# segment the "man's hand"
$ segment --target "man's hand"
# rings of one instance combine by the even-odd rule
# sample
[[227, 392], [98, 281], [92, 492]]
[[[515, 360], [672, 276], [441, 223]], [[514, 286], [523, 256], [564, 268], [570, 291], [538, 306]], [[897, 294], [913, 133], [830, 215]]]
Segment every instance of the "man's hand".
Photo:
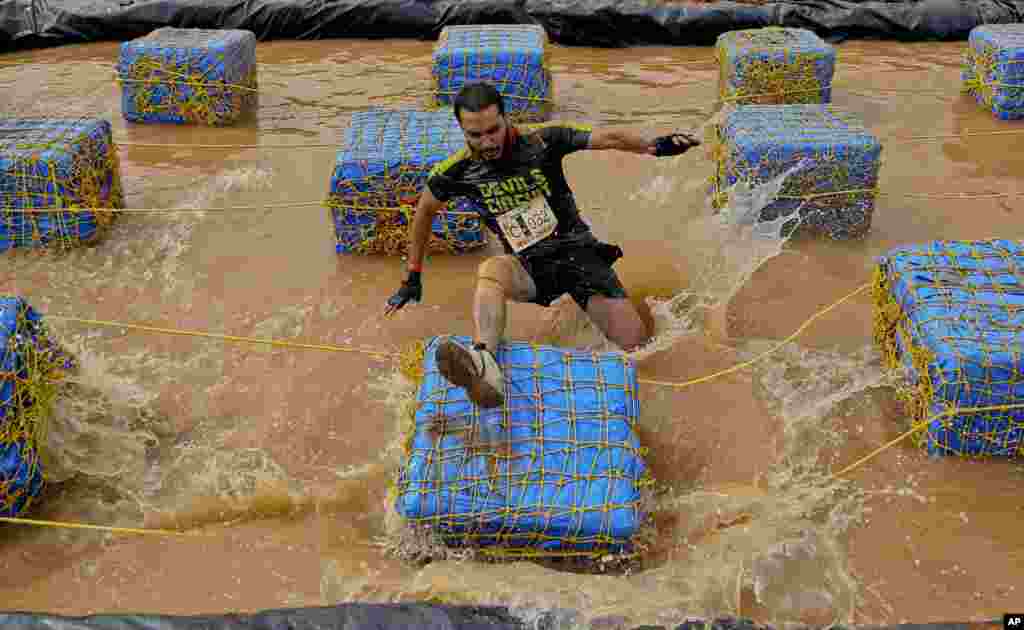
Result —
[[415, 271], [411, 271], [406, 281], [403, 282], [401, 287], [388, 301], [384, 316], [389, 317], [403, 307], [411, 300], [419, 303], [422, 299], [422, 288], [420, 272]]
[[700, 140], [692, 134], [688, 133], [677, 133], [656, 138], [654, 143], [655, 147], [654, 155], [657, 157], [672, 156], [683, 154], [691, 148], [701, 145]]

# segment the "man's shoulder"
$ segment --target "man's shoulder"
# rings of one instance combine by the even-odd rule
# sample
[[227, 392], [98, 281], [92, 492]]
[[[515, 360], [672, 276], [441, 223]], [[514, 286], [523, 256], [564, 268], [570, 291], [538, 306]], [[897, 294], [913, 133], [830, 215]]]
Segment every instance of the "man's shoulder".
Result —
[[587, 148], [592, 131], [592, 126], [569, 121], [550, 121], [548, 122], [524, 124], [518, 128], [520, 136], [527, 145], [541, 146], [545, 150], [550, 150], [562, 155]]
[[592, 126], [571, 121], [546, 121], [548, 122], [516, 124], [516, 128], [519, 133], [524, 136], [535, 135], [542, 137], [546, 137], [569, 131], [588, 132], [592, 131]]
[[430, 177], [440, 176], [455, 177], [463, 170], [468, 161], [470, 154], [468, 148], [465, 147], [448, 156], [442, 161], [433, 166], [429, 174]]

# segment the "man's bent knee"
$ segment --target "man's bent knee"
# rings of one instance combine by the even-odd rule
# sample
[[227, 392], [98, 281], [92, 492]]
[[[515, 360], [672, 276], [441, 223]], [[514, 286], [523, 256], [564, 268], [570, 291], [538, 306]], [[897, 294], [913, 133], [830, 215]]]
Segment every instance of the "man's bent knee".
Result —
[[478, 269], [478, 282], [483, 286], [487, 286], [500, 291], [507, 299], [526, 301], [532, 298], [535, 292], [534, 284], [532, 280], [515, 257], [506, 255], [487, 258]]
[[603, 332], [607, 338], [625, 351], [633, 351], [649, 343], [651, 339], [649, 331], [633, 305], [628, 299], [618, 298], [609, 298], [602, 296], [592, 296], [588, 305], [587, 313]]
[[626, 352], [630, 352], [638, 349], [650, 343], [651, 337], [646, 327], [638, 315], [619, 322], [614, 326], [617, 332], [616, 339], [611, 340]]

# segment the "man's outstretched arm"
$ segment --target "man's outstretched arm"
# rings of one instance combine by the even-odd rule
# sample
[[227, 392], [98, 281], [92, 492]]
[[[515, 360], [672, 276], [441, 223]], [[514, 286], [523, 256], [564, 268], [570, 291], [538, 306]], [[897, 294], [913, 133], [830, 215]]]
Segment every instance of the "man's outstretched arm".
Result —
[[426, 248], [431, 234], [433, 217], [444, 208], [444, 203], [438, 200], [426, 185], [419, 196], [415, 213], [409, 233], [409, 271], [421, 271]]
[[592, 150], [617, 150], [627, 152], [657, 156], [679, 155], [696, 146], [701, 145], [699, 139], [693, 133], [683, 132], [660, 136], [619, 129], [595, 128], [591, 133], [587, 149]]
[[415, 214], [409, 233], [409, 254], [408, 275], [401, 288], [388, 300], [384, 315], [388, 318], [410, 301], [419, 302], [422, 298], [422, 283], [421, 278], [422, 264], [428, 242], [431, 235], [432, 219], [444, 207], [444, 203], [440, 201], [434, 196], [429, 187], [425, 187], [419, 197]]

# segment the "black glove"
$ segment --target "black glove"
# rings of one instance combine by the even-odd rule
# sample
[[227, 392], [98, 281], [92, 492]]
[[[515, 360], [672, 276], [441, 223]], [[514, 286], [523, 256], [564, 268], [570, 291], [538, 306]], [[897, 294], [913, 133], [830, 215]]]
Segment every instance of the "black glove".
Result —
[[687, 133], [678, 133], [659, 137], [655, 139], [655, 156], [659, 157], [680, 155], [692, 148], [701, 144], [699, 140], [694, 135]]
[[422, 299], [422, 295], [421, 272], [415, 271], [410, 271], [407, 280], [403, 282], [401, 287], [388, 301], [385, 316], [389, 316], [403, 307], [411, 300], [419, 303]]
[[617, 260], [623, 256], [623, 252], [619, 246], [605, 243], [598, 243], [596, 246], [596, 254], [610, 266], [614, 264]]

